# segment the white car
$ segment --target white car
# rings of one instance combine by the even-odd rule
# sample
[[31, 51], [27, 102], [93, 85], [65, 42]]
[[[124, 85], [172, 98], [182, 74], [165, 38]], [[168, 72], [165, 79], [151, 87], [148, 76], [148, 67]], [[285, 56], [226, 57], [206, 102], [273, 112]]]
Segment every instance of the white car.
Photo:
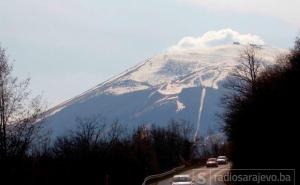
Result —
[[220, 165], [224, 164], [227, 164], [228, 162], [228, 160], [226, 156], [218, 156], [217, 160], [218, 164], [222, 164]]
[[209, 158], [206, 163], [206, 167], [208, 168], [213, 167], [218, 167], [218, 165], [217, 158]]
[[189, 175], [175, 175], [172, 180], [171, 184], [174, 185], [192, 185], [194, 184], [191, 176]]

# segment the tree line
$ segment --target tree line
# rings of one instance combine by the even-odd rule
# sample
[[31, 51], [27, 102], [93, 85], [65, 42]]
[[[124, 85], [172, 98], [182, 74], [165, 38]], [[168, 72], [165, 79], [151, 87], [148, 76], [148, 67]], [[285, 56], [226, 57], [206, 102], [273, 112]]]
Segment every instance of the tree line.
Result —
[[[300, 91], [299, 85], [300, 79], [300, 39], [297, 38], [293, 49], [287, 54], [278, 56], [275, 65], [263, 66], [263, 62], [259, 52], [260, 48], [252, 47], [246, 48], [240, 57], [241, 63], [231, 74], [225, 86], [230, 90], [224, 98], [225, 112], [222, 116], [224, 123], [224, 131], [226, 132], [230, 146], [230, 150], [233, 169], [295, 169], [297, 156], [296, 148], [297, 136], [297, 126], [300, 122], [299, 113], [300, 97], [299, 99]], [[244, 173], [247, 174], [255, 173], [252, 171], [243, 170], [245, 171], [232, 171], [238, 174]], [[243, 184], [252, 184], [257, 182], [243, 182]], [[272, 182], [264, 182], [268, 185]]]

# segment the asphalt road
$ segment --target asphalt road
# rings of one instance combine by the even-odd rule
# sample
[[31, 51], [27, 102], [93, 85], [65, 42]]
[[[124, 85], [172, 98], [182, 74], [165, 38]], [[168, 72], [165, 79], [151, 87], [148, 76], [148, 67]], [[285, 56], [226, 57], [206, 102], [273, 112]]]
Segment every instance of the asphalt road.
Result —
[[[209, 168], [205, 167], [192, 169], [181, 173], [177, 175], [181, 175], [190, 174], [193, 179], [195, 183], [193, 184], [198, 185], [225, 185], [221, 178], [223, 175], [227, 173], [230, 168], [230, 165], [229, 164], [225, 165], [221, 165], [217, 168]], [[164, 180], [152, 185], [171, 185], [172, 179], [173, 178], [169, 178]]]

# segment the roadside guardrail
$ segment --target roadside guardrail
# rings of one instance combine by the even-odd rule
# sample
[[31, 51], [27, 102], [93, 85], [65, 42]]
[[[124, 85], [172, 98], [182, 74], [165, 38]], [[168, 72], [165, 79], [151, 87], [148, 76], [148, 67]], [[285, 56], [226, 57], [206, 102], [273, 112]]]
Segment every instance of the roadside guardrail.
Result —
[[144, 180], [142, 185], [146, 185], [146, 183], [150, 180], [163, 177], [171, 174], [183, 169], [185, 166], [186, 165], [184, 165], [174, 168], [173, 169], [163, 173], [159, 174], [151, 175], [146, 177]]

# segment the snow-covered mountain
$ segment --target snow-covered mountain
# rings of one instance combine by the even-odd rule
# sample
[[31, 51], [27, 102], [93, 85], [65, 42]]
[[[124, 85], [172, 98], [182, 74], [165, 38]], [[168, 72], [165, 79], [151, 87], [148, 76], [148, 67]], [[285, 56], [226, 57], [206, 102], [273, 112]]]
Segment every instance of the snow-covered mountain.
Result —
[[[240, 44], [231, 44], [197, 49], [189, 49], [181, 51], [170, 51], [153, 57], [115, 77], [102, 83], [91, 89], [49, 110], [46, 125], [52, 130], [54, 135], [61, 135], [66, 131], [74, 128], [77, 124], [75, 120], [78, 117], [90, 117], [98, 115], [104, 116], [109, 122], [114, 119], [118, 119], [123, 123], [133, 128], [140, 124], [149, 123], [153, 123], [161, 125], [167, 124], [170, 119], [183, 119], [191, 122], [195, 127], [195, 133], [207, 134], [208, 130], [217, 130], [219, 123], [215, 113], [221, 112], [220, 99], [224, 91], [222, 84], [230, 71], [239, 63], [238, 57], [245, 46]], [[285, 50], [263, 45], [260, 50], [266, 65], [271, 64], [276, 56], [281, 53], [285, 52]]]

